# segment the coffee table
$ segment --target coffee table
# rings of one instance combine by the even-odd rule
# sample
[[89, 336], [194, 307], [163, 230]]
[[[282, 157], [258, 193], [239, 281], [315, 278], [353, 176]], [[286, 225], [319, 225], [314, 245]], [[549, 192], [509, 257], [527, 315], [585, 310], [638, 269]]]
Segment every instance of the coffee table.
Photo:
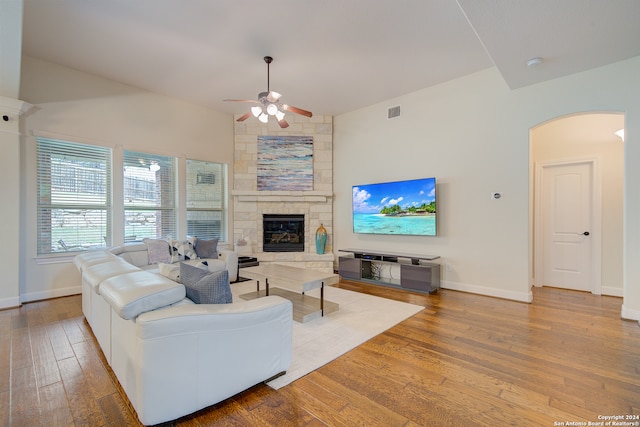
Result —
[[[340, 277], [336, 274], [277, 264], [263, 264], [258, 266], [243, 268], [242, 272], [243, 276], [257, 281], [256, 292], [240, 295], [240, 298], [247, 300], [272, 295], [278, 295], [291, 301], [293, 305], [293, 319], [301, 323], [315, 319], [338, 310], [339, 304], [324, 300], [324, 286], [338, 283]], [[304, 293], [314, 289], [320, 289], [320, 298], [308, 296]], [[261, 280], [265, 285], [265, 289], [261, 290], [260, 285]]]

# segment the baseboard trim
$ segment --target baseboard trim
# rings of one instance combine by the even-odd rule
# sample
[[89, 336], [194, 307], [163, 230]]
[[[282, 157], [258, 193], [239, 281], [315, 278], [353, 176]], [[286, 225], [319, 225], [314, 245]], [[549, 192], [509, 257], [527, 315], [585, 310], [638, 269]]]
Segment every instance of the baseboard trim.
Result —
[[488, 296], [528, 303], [533, 302], [533, 294], [530, 289], [529, 292], [518, 292], [492, 288], [482, 286], [449, 281], [441, 281], [441, 288]]
[[10, 297], [12, 298], [8, 298], [0, 299], [0, 309], [6, 309], [18, 307], [21, 305], [19, 297]]
[[611, 296], [618, 297], [623, 297], [623, 288], [605, 287], [603, 286], [601, 289], [601, 295]]
[[75, 287], [70, 287], [45, 291], [23, 294], [19, 297], [21, 302], [29, 302], [61, 297], [80, 294], [83, 292], [81, 286], [73, 286]]
[[639, 325], [640, 323], [640, 310], [636, 310], [626, 307], [624, 303], [623, 304], [621, 310], [621, 316], [623, 319], [630, 320], [634, 320], [639, 321]]

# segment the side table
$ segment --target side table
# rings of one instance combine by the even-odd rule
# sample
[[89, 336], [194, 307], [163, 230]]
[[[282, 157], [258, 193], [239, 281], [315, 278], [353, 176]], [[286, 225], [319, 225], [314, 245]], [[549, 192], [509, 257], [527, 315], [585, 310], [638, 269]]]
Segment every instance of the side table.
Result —
[[245, 281], [248, 280], [252, 280], [250, 279], [242, 278], [240, 275], [240, 269], [243, 268], [255, 266], [259, 266], [259, 262], [256, 258], [248, 256], [239, 256], [238, 259], [238, 267], [237, 282]]

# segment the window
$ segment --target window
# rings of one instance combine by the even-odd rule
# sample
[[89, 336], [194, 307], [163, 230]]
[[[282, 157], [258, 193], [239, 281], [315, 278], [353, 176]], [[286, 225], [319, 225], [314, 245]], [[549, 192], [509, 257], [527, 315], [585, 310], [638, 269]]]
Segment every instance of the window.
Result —
[[37, 216], [38, 255], [72, 251], [80, 251], [105, 246], [111, 235], [110, 225], [111, 209], [111, 149], [102, 147], [43, 138], [37, 138], [37, 187], [38, 191]]
[[164, 238], [171, 237], [176, 238], [176, 158], [130, 151], [124, 151], [123, 179], [124, 183], [124, 241], [140, 241], [144, 238]]
[[225, 199], [226, 166], [223, 164], [187, 159], [186, 164], [186, 173], [187, 177], [186, 190], [187, 218], [187, 235], [205, 239], [218, 238], [222, 240], [226, 237]]

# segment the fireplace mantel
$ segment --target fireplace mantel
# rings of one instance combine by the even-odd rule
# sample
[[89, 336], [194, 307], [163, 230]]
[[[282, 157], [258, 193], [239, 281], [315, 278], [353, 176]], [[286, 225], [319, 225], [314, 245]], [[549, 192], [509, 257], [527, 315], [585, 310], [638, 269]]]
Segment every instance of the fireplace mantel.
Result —
[[240, 190], [232, 190], [231, 195], [236, 198], [240, 202], [308, 202], [325, 203], [334, 195], [330, 192], [318, 191], [262, 191]]

